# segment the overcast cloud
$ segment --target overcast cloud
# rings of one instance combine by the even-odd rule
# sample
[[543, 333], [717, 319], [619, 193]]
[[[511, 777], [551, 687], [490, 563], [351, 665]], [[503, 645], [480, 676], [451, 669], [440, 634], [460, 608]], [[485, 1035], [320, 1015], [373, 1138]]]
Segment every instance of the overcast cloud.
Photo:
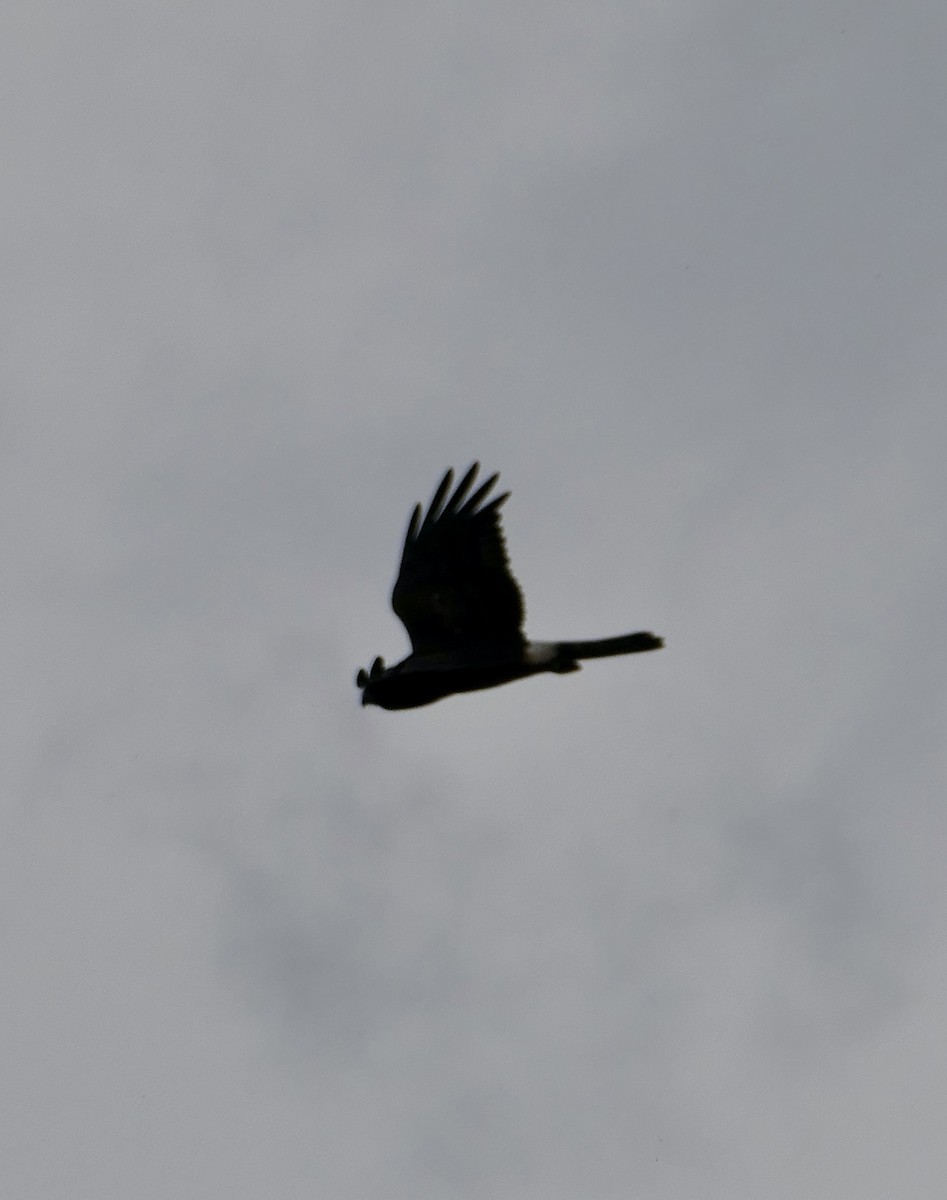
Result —
[[[939, 1196], [947, 1176], [947, 1031], [944, 558], [947, 330], [947, 12], [941, 3], [450, 3], [36, 1], [6, 18], [0, 48], [3, 101], [2, 482], [4, 688], [0, 870], [0, 1194], [19, 1200], [417, 1200], [883, 1200]], [[354, 670], [407, 648], [387, 601], [410, 506], [476, 457], [512, 490], [504, 525], [534, 638], [601, 637], [644, 627], [666, 636], [667, 649], [396, 714], [358, 707]]]

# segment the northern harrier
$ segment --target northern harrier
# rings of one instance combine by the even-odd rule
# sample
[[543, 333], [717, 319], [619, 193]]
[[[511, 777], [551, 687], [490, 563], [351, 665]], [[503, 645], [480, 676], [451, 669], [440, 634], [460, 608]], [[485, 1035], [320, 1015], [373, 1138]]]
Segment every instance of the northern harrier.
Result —
[[415, 507], [406, 534], [400, 569], [391, 597], [392, 608], [407, 630], [413, 653], [389, 669], [378, 656], [369, 670], [359, 669], [356, 679], [363, 702], [394, 710], [423, 706], [452, 694], [496, 686], [542, 672], [569, 673], [580, 669], [579, 660], [654, 650], [664, 645], [662, 639], [644, 631], [599, 640], [570, 642], [528, 642], [522, 630], [524, 608], [521, 592], [511, 573], [500, 524], [500, 509], [510, 492], [486, 499], [500, 475], [494, 474], [471, 493], [480, 465], [474, 462], [450, 496], [454, 475], [449, 468], [438, 486], [425, 515], [420, 504]]

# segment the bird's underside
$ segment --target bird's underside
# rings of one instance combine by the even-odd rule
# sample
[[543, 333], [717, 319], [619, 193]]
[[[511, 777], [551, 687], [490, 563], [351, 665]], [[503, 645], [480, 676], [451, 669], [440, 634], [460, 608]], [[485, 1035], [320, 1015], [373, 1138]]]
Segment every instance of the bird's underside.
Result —
[[510, 570], [500, 524], [499, 509], [510, 493], [487, 499], [498, 478], [496, 473], [471, 492], [480, 464], [474, 463], [449, 497], [454, 471], [447, 470], [424, 516], [421, 505], [416, 505], [406, 534], [400, 569], [392, 595], [392, 607], [408, 631], [413, 653], [389, 669], [379, 656], [368, 671], [359, 670], [356, 679], [364, 705], [373, 704], [390, 710], [423, 706], [452, 694], [493, 687], [542, 672], [567, 673], [580, 669], [580, 660], [660, 649], [663, 640], [646, 631], [588, 642], [528, 642], [523, 633], [523, 598]]

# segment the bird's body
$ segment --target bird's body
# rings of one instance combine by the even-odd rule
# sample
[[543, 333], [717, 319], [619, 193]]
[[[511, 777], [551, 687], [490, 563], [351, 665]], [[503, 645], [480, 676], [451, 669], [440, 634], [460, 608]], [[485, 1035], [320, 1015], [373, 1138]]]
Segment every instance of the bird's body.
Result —
[[359, 670], [356, 681], [362, 692], [362, 704], [374, 704], [390, 710], [419, 707], [455, 693], [484, 689], [543, 672], [567, 673], [580, 669], [579, 659], [638, 652], [660, 648], [663, 640], [645, 632], [594, 641], [570, 642], [530, 642], [523, 636], [523, 599], [509, 568], [498, 511], [510, 493], [486, 500], [497, 479], [496, 473], [470, 494], [480, 464], [474, 462], [448, 500], [454, 471], [447, 470], [424, 517], [421, 505], [416, 506], [407, 531], [401, 565], [392, 596], [392, 607], [407, 629], [413, 653], [390, 669], [377, 657], [369, 671]]

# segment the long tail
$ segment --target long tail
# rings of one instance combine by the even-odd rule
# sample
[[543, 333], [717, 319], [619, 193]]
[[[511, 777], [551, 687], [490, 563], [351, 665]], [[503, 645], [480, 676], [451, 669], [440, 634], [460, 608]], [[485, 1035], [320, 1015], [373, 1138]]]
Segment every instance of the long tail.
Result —
[[615, 637], [597, 640], [559, 643], [559, 647], [563, 657], [580, 660], [656, 650], [664, 645], [663, 639], [648, 632], [638, 632]]

